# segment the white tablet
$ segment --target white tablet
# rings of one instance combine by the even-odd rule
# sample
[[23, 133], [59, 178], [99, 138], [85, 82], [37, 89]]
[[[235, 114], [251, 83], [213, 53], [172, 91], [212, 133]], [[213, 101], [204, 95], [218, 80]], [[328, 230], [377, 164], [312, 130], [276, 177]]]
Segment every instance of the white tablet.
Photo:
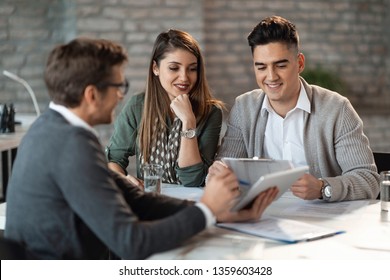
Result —
[[282, 194], [286, 192], [294, 182], [304, 175], [308, 170], [306, 166], [304, 167], [295, 168], [285, 171], [281, 171], [266, 175], [260, 177], [258, 181], [250, 187], [247, 192], [243, 192], [237, 200], [237, 202], [232, 209], [232, 211], [237, 211], [243, 208], [253, 201], [261, 192], [271, 187], [276, 186], [278, 187], [279, 192], [275, 200], [279, 198]]
[[238, 179], [246, 182], [252, 185], [258, 181], [261, 176], [269, 174], [280, 171], [288, 170], [293, 168], [291, 161], [285, 160], [279, 160], [260, 158], [262, 159], [254, 158], [233, 158], [225, 157], [221, 159], [221, 160], [234, 171]]

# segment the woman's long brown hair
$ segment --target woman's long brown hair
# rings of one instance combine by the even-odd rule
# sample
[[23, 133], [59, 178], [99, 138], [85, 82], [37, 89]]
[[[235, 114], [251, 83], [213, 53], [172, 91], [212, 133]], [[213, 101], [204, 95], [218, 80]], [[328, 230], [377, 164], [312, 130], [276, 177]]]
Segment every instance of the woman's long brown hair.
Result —
[[168, 116], [170, 116], [170, 100], [168, 95], [159, 81], [159, 77], [154, 75], [153, 70], [153, 66], [154, 60], [159, 67], [161, 60], [165, 58], [167, 53], [173, 52], [177, 49], [183, 49], [193, 54], [197, 59], [197, 80], [189, 95], [193, 111], [195, 115], [198, 126], [205, 121], [213, 105], [224, 109], [223, 103], [213, 97], [206, 78], [203, 58], [198, 43], [191, 35], [186, 32], [178, 30], [171, 29], [166, 32], [160, 33], [156, 39], [150, 61], [145, 94], [144, 108], [141, 122], [139, 139], [141, 151], [145, 162], [148, 162], [152, 146], [157, 135], [160, 131], [154, 129], [156, 117], [161, 128], [166, 129], [168, 125], [166, 121]]

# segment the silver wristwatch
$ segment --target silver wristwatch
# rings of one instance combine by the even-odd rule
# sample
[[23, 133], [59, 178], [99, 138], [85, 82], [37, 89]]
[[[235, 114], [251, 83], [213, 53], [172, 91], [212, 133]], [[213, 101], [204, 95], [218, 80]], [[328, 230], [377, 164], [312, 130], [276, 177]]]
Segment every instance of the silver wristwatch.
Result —
[[189, 130], [182, 131], [180, 132], [180, 136], [183, 137], [190, 139], [194, 138], [196, 135], [196, 129], [187, 129]]
[[322, 199], [326, 201], [330, 200], [332, 195], [332, 187], [325, 181], [321, 179], [320, 180], [324, 183], [321, 189], [321, 191]]

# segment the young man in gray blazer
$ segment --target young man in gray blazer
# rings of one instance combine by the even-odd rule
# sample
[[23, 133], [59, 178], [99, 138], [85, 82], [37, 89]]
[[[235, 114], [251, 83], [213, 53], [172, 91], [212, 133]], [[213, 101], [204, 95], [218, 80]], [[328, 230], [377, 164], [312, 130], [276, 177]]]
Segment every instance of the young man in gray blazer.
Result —
[[305, 57], [299, 50], [299, 38], [295, 25], [280, 16], [267, 17], [259, 23], [248, 36], [248, 41], [252, 51], [254, 71], [259, 88], [238, 96], [229, 116], [226, 132], [217, 157], [259, 157], [291, 160], [295, 166], [309, 165], [310, 171], [291, 186], [294, 195], [306, 200], [323, 199], [327, 201], [335, 201], [365, 199], [375, 199], [379, 192], [379, 178], [367, 137], [363, 134], [363, 123], [347, 98], [337, 93], [308, 83], [299, 76], [305, 65]]
[[129, 88], [123, 72], [128, 58], [122, 47], [110, 41], [81, 38], [56, 47], [49, 55], [45, 73], [45, 80], [51, 100], [48, 110], [35, 121], [22, 141], [18, 151], [8, 189], [5, 236], [24, 245], [32, 258], [55, 259], [94, 259], [107, 258], [109, 250], [123, 259], [143, 259], [154, 253], [174, 248], [216, 221], [237, 221], [258, 218], [275, 197], [277, 190], [271, 189], [259, 195], [251, 209], [235, 213], [229, 213], [232, 202], [239, 192], [237, 179], [231, 171], [222, 165], [214, 166], [203, 195], [198, 203], [180, 200], [144, 192], [117, 174], [108, 169], [105, 156], [93, 126], [112, 122], [115, 107]]

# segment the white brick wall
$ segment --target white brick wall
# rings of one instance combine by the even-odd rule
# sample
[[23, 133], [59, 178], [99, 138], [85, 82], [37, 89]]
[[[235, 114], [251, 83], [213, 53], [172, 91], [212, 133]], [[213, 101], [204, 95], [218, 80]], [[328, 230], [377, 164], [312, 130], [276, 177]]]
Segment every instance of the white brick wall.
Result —
[[[55, 44], [66, 42], [78, 35], [103, 37], [117, 41], [125, 45], [130, 55], [130, 62], [127, 73], [131, 82], [130, 93], [138, 92], [144, 88], [148, 61], [156, 35], [162, 31], [171, 28], [183, 29], [194, 35], [200, 43], [206, 59], [207, 73], [211, 85], [217, 97], [225, 101], [229, 108], [237, 95], [256, 87], [251, 61], [251, 56], [246, 37], [255, 24], [263, 17], [276, 14], [289, 18], [297, 25], [301, 37], [302, 49], [306, 57], [307, 67], [321, 66], [337, 72], [343, 80], [348, 83], [348, 96], [364, 120], [365, 129], [374, 150], [390, 151], [390, 142], [383, 131], [390, 130], [390, 35], [390, 1], [376, 0], [299, 0], [272, 1], [250, 0], [77, 0], [62, 1], [42, 0], [38, 1], [22, 0], [0, 0], [0, 70], [6, 69], [20, 75], [30, 83], [36, 93], [42, 110], [48, 105], [48, 99], [42, 76], [47, 54]], [[21, 86], [0, 75], [0, 102], [14, 102], [19, 113], [33, 112], [30, 98]], [[112, 126], [99, 127], [104, 142], [112, 132]]]

